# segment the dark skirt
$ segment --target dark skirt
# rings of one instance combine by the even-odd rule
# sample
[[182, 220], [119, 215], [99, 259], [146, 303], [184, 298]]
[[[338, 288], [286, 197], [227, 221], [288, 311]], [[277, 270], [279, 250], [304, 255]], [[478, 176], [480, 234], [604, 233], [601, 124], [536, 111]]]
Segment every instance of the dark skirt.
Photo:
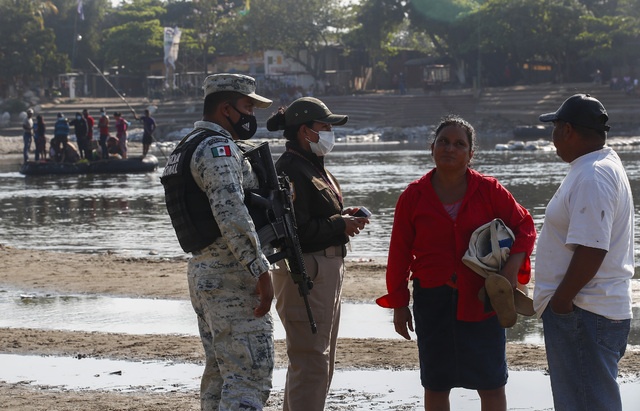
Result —
[[487, 390], [498, 389], [506, 384], [508, 376], [506, 357], [506, 332], [499, 324], [496, 316], [480, 322], [465, 322], [456, 319], [457, 305], [457, 290], [447, 286], [432, 288], [420, 288], [418, 282], [414, 280], [413, 305], [414, 318], [419, 350], [421, 382], [424, 388], [434, 391], [447, 391], [456, 387], [478, 390]]

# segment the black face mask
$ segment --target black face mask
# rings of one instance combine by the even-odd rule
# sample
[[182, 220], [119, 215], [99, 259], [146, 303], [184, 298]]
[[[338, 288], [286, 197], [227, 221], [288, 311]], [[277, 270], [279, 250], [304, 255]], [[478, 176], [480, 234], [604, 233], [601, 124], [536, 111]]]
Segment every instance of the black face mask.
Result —
[[257, 130], [257, 121], [255, 116], [242, 113], [235, 107], [232, 104], [231, 106], [234, 110], [240, 114], [239, 120], [234, 124], [231, 119], [228, 115], [227, 118], [234, 130], [240, 140], [245, 140], [249, 139], [254, 136]]

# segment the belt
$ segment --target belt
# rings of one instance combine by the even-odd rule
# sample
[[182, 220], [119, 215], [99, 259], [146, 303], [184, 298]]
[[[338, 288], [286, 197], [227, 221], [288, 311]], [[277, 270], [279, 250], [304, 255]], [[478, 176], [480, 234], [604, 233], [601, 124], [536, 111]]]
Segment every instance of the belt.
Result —
[[344, 258], [347, 254], [347, 250], [345, 245], [341, 245], [337, 246], [331, 246], [326, 248], [326, 249], [308, 253], [308, 254], [315, 255], [322, 255], [328, 257], [340, 257]]

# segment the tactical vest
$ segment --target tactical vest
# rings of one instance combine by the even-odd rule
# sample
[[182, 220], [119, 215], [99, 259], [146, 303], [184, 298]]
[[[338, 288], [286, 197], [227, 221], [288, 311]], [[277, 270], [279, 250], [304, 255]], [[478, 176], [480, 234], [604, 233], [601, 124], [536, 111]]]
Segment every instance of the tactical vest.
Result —
[[[212, 213], [208, 197], [200, 188], [192, 177], [190, 167], [191, 158], [199, 144], [206, 138], [212, 136], [225, 136], [222, 134], [211, 130], [201, 129], [196, 129], [182, 140], [170, 156], [160, 181], [164, 185], [166, 206], [181, 247], [187, 253], [199, 250], [211, 244], [222, 235]], [[195, 134], [197, 135], [187, 142], [187, 138]]]

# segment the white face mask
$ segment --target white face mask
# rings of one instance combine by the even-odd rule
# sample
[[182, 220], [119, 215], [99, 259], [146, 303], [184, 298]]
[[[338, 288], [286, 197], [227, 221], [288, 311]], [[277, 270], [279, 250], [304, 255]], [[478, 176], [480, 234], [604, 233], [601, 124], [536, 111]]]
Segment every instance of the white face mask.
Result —
[[324, 131], [324, 130], [317, 132], [315, 130], [309, 129], [314, 133], [318, 134], [319, 138], [318, 142], [313, 142], [307, 139], [310, 145], [311, 151], [318, 156], [324, 156], [330, 152], [333, 148], [335, 144], [335, 136], [333, 131]]

